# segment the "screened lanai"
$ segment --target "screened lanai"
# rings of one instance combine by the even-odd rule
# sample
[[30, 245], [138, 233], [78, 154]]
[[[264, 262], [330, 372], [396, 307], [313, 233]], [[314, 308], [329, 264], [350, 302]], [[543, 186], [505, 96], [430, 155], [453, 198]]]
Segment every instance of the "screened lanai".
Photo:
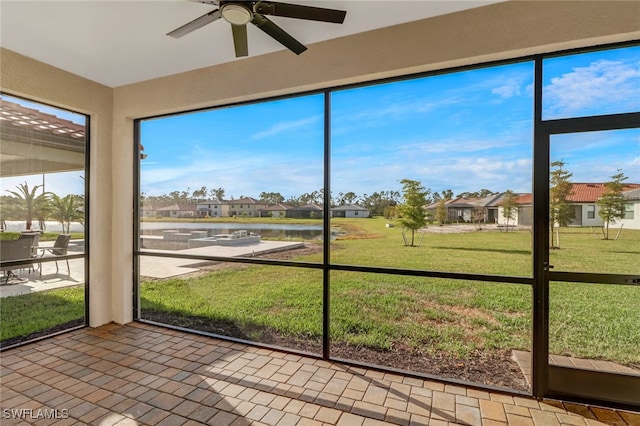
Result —
[[[640, 184], [633, 168], [633, 150], [617, 150], [637, 139], [638, 107], [634, 103], [633, 54], [640, 38], [637, 2], [399, 2], [419, 13], [399, 18], [376, 2], [324, 2], [347, 11], [344, 33], [323, 25], [320, 36], [304, 39], [307, 26], [278, 21], [308, 45], [308, 51], [298, 56], [278, 45], [261, 45], [260, 33], [249, 32], [251, 56], [237, 60], [227, 22], [217, 22], [177, 41], [165, 35], [173, 28], [216, 7], [196, 2], [65, 2], [43, 2], [34, 14], [29, 2], [2, 2], [2, 93], [12, 117], [13, 124], [2, 119], [2, 176], [13, 190], [21, 183], [60, 195], [84, 195], [84, 214], [66, 259], [44, 261], [50, 278], [82, 285], [81, 295], [68, 295], [82, 311], [70, 328], [87, 327], [1, 353], [11, 378], [2, 384], [17, 405], [45, 398], [29, 388], [38, 386], [77, 403], [68, 409], [73, 419], [97, 424], [121, 409], [122, 422], [156, 423], [156, 413], [168, 422], [211, 421], [219, 414], [235, 421], [287, 424], [280, 397], [304, 401], [315, 414], [292, 413], [299, 425], [308, 422], [468, 423], [524, 421], [552, 408], [518, 406], [550, 399], [637, 410], [638, 375], [635, 355], [637, 312], [629, 308], [637, 298], [636, 233], [630, 226], [614, 227], [608, 240], [587, 228], [555, 227], [550, 215], [551, 162], [567, 161], [578, 183], [605, 183], [622, 167], [629, 183]], [[500, 201], [492, 224], [470, 222], [463, 232], [446, 234], [436, 221], [437, 207], [420, 247], [405, 247], [407, 237], [396, 218], [374, 217], [331, 217], [331, 209], [352, 204], [372, 212], [374, 192], [401, 206], [402, 178], [421, 180], [430, 191], [480, 199], [482, 188], [497, 194], [511, 190], [531, 203], [513, 208], [531, 213], [532, 223], [512, 232]], [[158, 208], [197, 213], [218, 203], [237, 217], [211, 217], [206, 220], [247, 224], [236, 231], [259, 234], [269, 245], [303, 244], [307, 250], [215, 252], [209, 247], [189, 247], [189, 239], [217, 239], [228, 230], [207, 234], [184, 219], [166, 225], [152, 213]], [[312, 220], [316, 235], [306, 242], [299, 234], [272, 237], [250, 229], [254, 207], [236, 201], [252, 199], [277, 205], [280, 212], [316, 206], [317, 216], [306, 218], [263, 216], [262, 221]], [[554, 90], [564, 83], [591, 83], [605, 79], [608, 90], [576, 91], [600, 105], [624, 92], [632, 100], [625, 107], [546, 116], [543, 103], [553, 98], [567, 108], [579, 101]], [[471, 131], [469, 100], [476, 89], [492, 95], [483, 103], [488, 134]], [[521, 387], [498, 383], [497, 375], [472, 376], [490, 356], [499, 354], [499, 370], [519, 378]], [[42, 15], [83, 23], [64, 37], [49, 35]], [[69, 111], [86, 118], [84, 126], [33, 104]], [[288, 368], [318, 376], [295, 389]], [[30, 347], [64, 370], [53, 372], [30, 355]], [[573, 167], [574, 159], [594, 145], [588, 157], [602, 162]], [[467, 129], [465, 136], [438, 137], [434, 130], [446, 124], [452, 133]], [[210, 113], [210, 126], [197, 135], [195, 117]], [[408, 110], [425, 114], [405, 125], [398, 118]], [[447, 83], [461, 74], [477, 78], [467, 86]], [[350, 27], [349, 19], [386, 22], [369, 27]], [[394, 136], [370, 132], [397, 121]], [[582, 55], [586, 62], [564, 69], [561, 61]], [[95, 400], [77, 401], [85, 384]], [[505, 397], [496, 419], [486, 411]], [[75, 173], [71, 189], [56, 177]], [[603, 420], [593, 410], [576, 421]], [[167, 206], [156, 203], [175, 191], [178, 195]], [[28, 142], [21, 121], [52, 130], [28, 128]], [[372, 378], [357, 390], [354, 376]], [[185, 117], [178, 131], [164, 124]], [[433, 84], [432, 89], [409, 90], [416, 83]], [[232, 354], [217, 365], [214, 352]], [[204, 386], [210, 399], [193, 400]], [[81, 269], [67, 268], [64, 260], [81, 263]], [[442, 169], [450, 174], [449, 181], [438, 181]], [[606, 79], [605, 70], [627, 80]], [[624, 301], [602, 310], [606, 300]], [[444, 88], [452, 89], [438, 99], [431, 97]], [[54, 384], [71, 380], [77, 389]], [[61, 361], [66, 357], [77, 358], [76, 366]], [[206, 198], [193, 194], [206, 185]], [[598, 217], [596, 199], [588, 210]], [[447, 3], [459, 6], [433, 13]], [[131, 407], [147, 404], [145, 414]], [[189, 189], [187, 204], [178, 196]], [[602, 172], [580, 178], [581, 171]], [[196, 410], [212, 414], [203, 421]], [[405, 84], [409, 89], [383, 92]], [[102, 395], [115, 403], [99, 404]], [[499, 114], [499, 104], [513, 106]], [[374, 145], [385, 135], [387, 145]], [[491, 79], [496, 68], [505, 72]], [[625, 215], [640, 214], [626, 207]]]

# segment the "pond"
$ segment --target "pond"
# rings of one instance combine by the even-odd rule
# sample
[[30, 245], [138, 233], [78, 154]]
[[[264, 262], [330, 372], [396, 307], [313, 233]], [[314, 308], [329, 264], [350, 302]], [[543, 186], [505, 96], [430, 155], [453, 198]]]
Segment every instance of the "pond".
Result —
[[162, 235], [163, 231], [172, 229], [181, 232], [202, 231], [206, 231], [209, 237], [220, 234], [229, 234], [235, 231], [244, 230], [260, 235], [263, 239], [296, 240], [310, 240], [322, 237], [323, 226], [319, 224], [315, 225], [287, 224], [249, 223], [195, 223], [167, 222], [141, 222], [140, 226], [142, 235]]
[[[13, 231], [17, 232], [21, 231], [25, 229], [25, 221], [24, 220], [20, 221], [5, 221], [6, 228], [3, 230], [9, 231]], [[62, 232], [62, 226], [59, 222], [51, 221], [45, 221], [43, 231], [48, 232]], [[80, 223], [76, 222], [72, 222], [70, 228], [70, 232], [85, 232], [84, 226]], [[32, 220], [32, 231], [41, 230], [38, 220]]]

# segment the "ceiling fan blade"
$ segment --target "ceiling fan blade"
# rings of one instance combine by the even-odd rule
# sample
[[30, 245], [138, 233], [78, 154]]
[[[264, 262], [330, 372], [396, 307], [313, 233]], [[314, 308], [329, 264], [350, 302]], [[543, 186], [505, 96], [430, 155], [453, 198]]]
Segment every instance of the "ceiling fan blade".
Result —
[[267, 18], [257, 13], [254, 13], [254, 18], [252, 21], [253, 24], [292, 51], [298, 55], [308, 49], [286, 32]]
[[343, 24], [346, 15], [346, 11], [307, 6], [276, 2], [260, 1], [255, 6], [255, 12], [266, 15], [294, 18]]
[[248, 49], [247, 30], [246, 25], [232, 25], [233, 38], [234, 44], [236, 57], [241, 57], [248, 56]]
[[201, 16], [190, 22], [168, 33], [167, 35], [175, 38], [179, 38], [191, 32], [204, 26], [221, 18], [220, 10], [216, 9], [206, 14]]

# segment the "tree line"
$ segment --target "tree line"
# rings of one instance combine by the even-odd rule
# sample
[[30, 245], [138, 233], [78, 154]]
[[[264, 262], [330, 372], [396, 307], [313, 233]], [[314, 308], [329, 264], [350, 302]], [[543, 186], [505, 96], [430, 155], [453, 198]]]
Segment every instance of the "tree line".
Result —
[[[396, 213], [395, 207], [402, 201], [402, 192], [394, 190], [382, 190], [371, 193], [357, 194], [353, 191], [332, 193], [330, 197], [330, 203], [332, 207], [344, 205], [357, 205], [368, 209], [372, 215], [392, 218]], [[225, 189], [220, 187], [212, 189], [203, 186], [195, 190], [189, 189], [172, 191], [167, 194], [153, 195], [141, 194], [141, 202], [156, 207], [164, 207], [174, 204], [194, 204], [211, 200], [223, 201], [227, 195]], [[257, 198], [269, 204], [278, 204], [283, 203], [295, 207], [311, 204], [324, 204], [324, 192], [323, 188], [298, 195], [286, 197], [279, 192], [261, 192]], [[431, 204], [439, 201], [462, 197], [471, 198], [481, 198], [498, 193], [484, 188], [475, 192], [463, 192], [456, 195], [450, 188], [439, 192], [426, 191], [425, 198], [426, 204]], [[230, 195], [227, 201], [249, 197], [243, 194], [237, 197]]]
[[45, 220], [55, 220], [62, 225], [63, 233], [69, 233], [71, 222], [78, 222], [84, 225], [84, 196], [71, 194], [61, 197], [54, 193], [41, 191], [42, 185], [37, 185], [30, 187], [26, 182], [17, 186], [15, 190], [5, 190], [11, 195], [2, 195], [0, 206], [0, 221], [4, 230], [6, 220], [25, 220], [25, 230], [32, 230], [34, 219], [38, 221], [40, 230], [45, 230]]

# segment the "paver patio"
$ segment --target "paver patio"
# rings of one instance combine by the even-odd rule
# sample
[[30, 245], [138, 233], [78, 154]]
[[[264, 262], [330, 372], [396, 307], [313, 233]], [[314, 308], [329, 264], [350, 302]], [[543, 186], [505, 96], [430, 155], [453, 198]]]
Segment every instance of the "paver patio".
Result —
[[597, 409], [590, 407], [538, 401], [533, 399], [350, 366], [196, 335], [140, 323], [131, 323], [123, 326], [112, 324], [93, 329], [82, 329], [2, 352], [0, 362], [2, 374], [1, 393], [2, 424], [187, 425], [203, 424], [220, 425], [329, 425], [364, 426], [388, 424], [411, 425], [591, 425], [640, 423], [640, 414]]

